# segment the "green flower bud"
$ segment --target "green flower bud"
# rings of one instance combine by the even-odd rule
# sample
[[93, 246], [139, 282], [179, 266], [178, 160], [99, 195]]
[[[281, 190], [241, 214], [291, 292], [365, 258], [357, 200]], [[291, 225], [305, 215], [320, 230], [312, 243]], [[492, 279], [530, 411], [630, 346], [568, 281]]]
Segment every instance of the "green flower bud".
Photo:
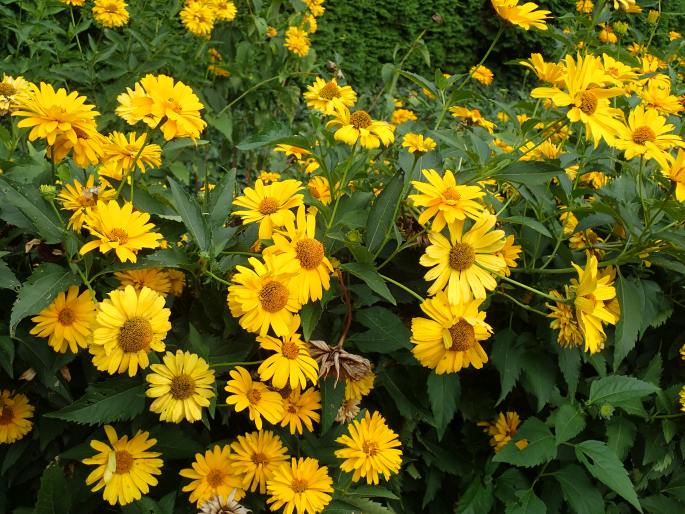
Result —
[[612, 417], [614, 410], [615, 410], [613, 406], [608, 404], [603, 404], [600, 408], [599, 412], [601, 417], [605, 419], [609, 419]]
[[45, 184], [39, 186], [40, 193], [45, 199], [49, 201], [53, 201], [57, 196], [57, 188], [53, 185], [49, 185]]

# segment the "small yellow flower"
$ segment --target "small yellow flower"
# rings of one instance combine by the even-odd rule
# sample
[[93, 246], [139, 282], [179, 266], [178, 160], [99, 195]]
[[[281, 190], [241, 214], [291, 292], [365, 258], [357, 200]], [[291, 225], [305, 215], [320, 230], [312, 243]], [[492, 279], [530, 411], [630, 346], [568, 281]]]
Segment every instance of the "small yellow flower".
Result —
[[[492, 422], [484, 421], [477, 424], [483, 427], [486, 433], [491, 436], [490, 443], [496, 453], [503, 449], [512, 439], [516, 435], [520, 420], [519, 415], [514, 411], [504, 413], [500, 412], [496, 420]], [[516, 442], [515, 445], [520, 449], [527, 447], [528, 442], [524, 439]]]
[[2, 390], [0, 393], [0, 444], [10, 444], [22, 439], [31, 431], [33, 424], [30, 420], [33, 416], [34, 411], [34, 407], [28, 402], [28, 398], [24, 395], [19, 393], [15, 394], [8, 390]]
[[127, 24], [129, 20], [129, 15], [126, 2], [123, 0], [95, 0], [93, 9], [92, 9], [94, 20], [101, 25], [108, 28], [116, 28], [121, 27]]
[[310, 46], [310, 40], [307, 32], [295, 26], [289, 26], [285, 32], [285, 41], [284, 46], [292, 53], [300, 57], [306, 56], [309, 52]]
[[238, 366], [230, 371], [230, 379], [224, 389], [228, 392], [227, 405], [233, 405], [237, 413], [247, 409], [250, 419], [254, 422], [257, 429], [262, 430], [262, 417], [272, 424], [279, 423], [284, 414], [280, 393], [269, 390], [265, 384], [253, 381], [249, 373], [245, 368]]
[[414, 154], [421, 154], [429, 152], [436, 148], [436, 143], [431, 137], [425, 137], [422, 135], [414, 133], [406, 133], [402, 142], [402, 147], [407, 148], [408, 152]]
[[483, 65], [472, 66], [469, 72], [470, 76], [482, 84], [487, 85], [491, 85], [493, 81], [494, 77], [492, 71]]

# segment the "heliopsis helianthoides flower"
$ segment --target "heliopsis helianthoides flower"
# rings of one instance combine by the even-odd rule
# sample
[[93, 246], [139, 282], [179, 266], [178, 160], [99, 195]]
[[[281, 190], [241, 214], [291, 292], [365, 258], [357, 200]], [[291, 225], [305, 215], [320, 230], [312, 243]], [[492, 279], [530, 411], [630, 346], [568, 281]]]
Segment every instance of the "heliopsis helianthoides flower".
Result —
[[233, 1], [227, 0], [206, 0], [214, 12], [214, 16], [217, 20], [224, 21], [232, 21], [236, 18], [237, 12], [236, 6]]
[[559, 85], [563, 83], [563, 78], [564, 70], [563, 65], [545, 61], [541, 53], [532, 53], [529, 60], [521, 61], [518, 63], [532, 70], [540, 81], [550, 83], [555, 85]]
[[[497, 418], [493, 422], [483, 421], [477, 424], [483, 427], [485, 432], [491, 436], [490, 444], [494, 449], [496, 453], [503, 449], [512, 439], [516, 435], [520, 422], [520, 416], [514, 411], [504, 413], [500, 412]], [[524, 439], [514, 443], [520, 449], [527, 447], [528, 442]]]
[[145, 377], [149, 385], [145, 396], [155, 399], [150, 406], [150, 411], [160, 414], [160, 420], [179, 423], [184, 419], [190, 422], [199, 421], [202, 417], [202, 408], [208, 407], [213, 396], [214, 371], [210, 369], [206, 361], [197, 355], [177, 349], [176, 354], [168, 351], [163, 359], [163, 364], [151, 364], [151, 372]]
[[72, 211], [67, 227], [80, 231], [87, 217], [88, 211], [97, 205], [98, 201], [108, 202], [116, 197], [117, 193], [108, 182], [102, 179], [96, 184], [94, 175], [89, 175], [84, 185], [75, 178], [72, 184], [66, 183], [56, 198], [62, 205], [62, 210]]
[[478, 109], [471, 109], [461, 106], [452, 106], [448, 110], [454, 118], [459, 119], [467, 126], [479, 126], [487, 130], [491, 134], [494, 132], [495, 124], [483, 117]]
[[261, 170], [257, 178], [261, 180], [265, 184], [267, 185], [271, 183], [279, 181], [281, 177], [280, 173], [276, 172], [272, 172], [265, 170]]
[[539, 6], [532, 2], [527, 2], [523, 5], [519, 5], [519, 0], [491, 0], [493, 6], [500, 17], [512, 24], [527, 30], [531, 28], [542, 30], [547, 30], [546, 21], [550, 12], [546, 10], [536, 10]]
[[402, 147], [407, 148], [408, 153], [423, 154], [431, 151], [436, 148], [436, 143], [431, 137], [425, 137], [422, 135], [414, 133], [408, 133], [403, 136]]
[[144, 248], [158, 248], [163, 235], [151, 231], [155, 226], [149, 222], [150, 214], [138, 211], [134, 212], [132, 203], [126, 202], [121, 208], [115, 200], [104, 202], [99, 200], [95, 208], [88, 210], [84, 224], [86, 228], [96, 239], [88, 242], [80, 248], [80, 253], [84, 254], [97, 248], [103, 255], [113, 249], [121, 262], [130, 261], [136, 263], [138, 251]]
[[178, 297], [182, 295], [185, 285], [185, 275], [183, 271], [175, 269], [166, 270], [167, 277], [170, 283], [170, 294], [173, 296]]
[[139, 367], [144, 370], [149, 364], [148, 352], [152, 351], [159, 352], [165, 349], [164, 339], [171, 326], [169, 320], [170, 310], [164, 307], [165, 302], [163, 297], [145, 286], [141, 291], [136, 291], [131, 285], [122, 290], [116, 290], [109, 293], [108, 298], [99, 303], [93, 331], [93, 338], [88, 350], [93, 354], [93, 362], [97, 369], [111, 374], [128, 372], [129, 376], [135, 376]]
[[647, 85], [639, 93], [642, 100], [642, 105], [646, 108], [653, 108], [666, 115], [677, 114], [685, 109], [677, 96], [671, 94], [671, 83], [670, 78], [664, 75], [659, 75], [653, 77], [647, 81]]
[[215, 15], [214, 10], [210, 7], [209, 3], [201, 0], [193, 0], [186, 3], [184, 7], [179, 14], [182, 23], [188, 32], [200, 37], [208, 37], [211, 33], [214, 27]]
[[305, 56], [309, 53], [310, 45], [310, 40], [307, 32], [295, 26], [289, 26], [285, 32], [285, 39], [284, 46], [292, 53], [301, 57]]
[[357, 110], [351, 113], [346, 107], [336, 108], [335, 118], [327, 123], [327, 127], [338, 127], [334, 134], [334, 138], [349, 145], [353, 145], [359, 142], [363, 148], [370, 149], [379, 148], [381, 144], [384, 146], [388, 146], [394, 142], [394, 127], [390, 124], [384, 121], [373, 120], [367, 112], [362, 110]]
[[677, 155], [674, 157], [668, 154], [667, 162], [667, 166], [662, 168], [662, 173], [675, 183], [675, 193], [676, 199], [680, 202], [685, 202], [685, 151], [679, 148]]
[[613, 30], [611, 26], [606, 23], [600, 23], [599, 26], [600, 30], [598, 34], [598, 38], [601, 42], [609, 44], [616, 44], [618, 41], [618, 37]]
[[505, 239], [505, 243], [499, 253], [499, 254], [505, 261], [506, 265], [503, 271], [503, 276], [510, 276], [511, 272], [511, 268], [517, 267], [517, 261], [522, 249], [520, 245], [514, 244], [515, 240], [513, 235], [508, 235]]
[[357, 102], [357, 96], [354, 90], [348, 85], [342, 86], [337, 84], [335, 77], [328, 82], [318, 76], [312, 85], [307, 86], [307, 90], [303, 95], [309, 108], [317, 110], [326, 114], [334, 114], [337, 106], [351, 107]]
[[15, 394], [8, 390], [2, 390], [0, 393], [0, 444], [8, 444], [13, 443], [21, 439], [32, 430], [33, 423], [29, 420], [33, 417], [34, 407], [28, 402], [28, 398], [24, 395], [19, 393]]
[[291, 279], [292, 285], [298, 292], [298, 299], [301, 304], [307, 303], [310, 299], [316, 301], [321, 299], [324, 290], [330, 290], [330, 275], [333, 270], [331, 263], [325, 255], [325, 249], [322, 243], [316, 239], [316, 218], [314, 213], [306, 214], [305, 208], [302, 204], [297, 210], [296, 223], [286, 222], [284, 230], [273, 234], [273, 245], [264, 250], [264, 254], [284, 255], [297, 264], [297, 270]]
[[681, 407], [680, 410], [684, 412], [685, 412], [685, 386], [683, 386], [680, 391], [679, 396], [679, 402]]
[[493, 330], [485, 321], [486, 313], [478, 310], [483, 300], [479, 299], [453, 304], [449, 302], [447, 296], [443, 291], [434, 297], [426, 300], [420, 305], [423, 311], [430, 318], [413, 318], [411, 342], [415, 345], [412, 349], [412, 353], [422, 365], [435, 370], [436, 374], [455, 373], [470, 366], [480, 370], [489, 359], [480, 342], [489, 338]]
[[357, 482], [364, 477], [368, 485], [379, 485], [381, 475], [388, 481], [391, 475], [398, 473], [402, 462], [402, 455], [401, 444], [396, 433], [388, 427], [385, 420], [381, 414], [377, 412], [371, 414], [367, 411], [363, 420], [353, 420], [348, 427], [349, 434], [342, 435], [335, 441], [345, 447], [335, 451], [336, 457], [344, 460], [340, 467], [344, 472], [353, 472], [352, 481]]
[[245, 330], [265, 336], [271, 326], [276, 336], [286, 336], [293, 332], [299, 324], [299, 318], [296, 313], [300, 311], [299, 291], [295, 288], [292, 278], [297, 271], [299, 264], [285, 255], [276, 255], [268, 254], [263, 256], [264, 262], [252, 257], [248, 261], [252, 267], [236, 266], [236, 272], [232, 278], [232, 283], [229, 287], [227, 301], [231, 314], [239, 319], [239, 323]]
[[636, 0], [614, 0], [613, 5], [614, 9], [621, 9], [629, 13], [640, 13], [642, 10], [638, 4]]
[[80, 348], [86, 348], [92, 332], [92, 326], [95, 319], [96, 309], [92, 293], [88, 289], [80, 294], [78, 286], [72, 286], [65, 292], [60, 292], [52, 303], [31, 320], [37, 324], [31, 329], [30, 333], [39, 337], [48, 338], [48, 343], [56, 352], [65, 353], [68, 349], [76, 354]]
[[327, 466], [319, 466], [318, 460], [311, 458], [292, 458], [290, 463], [284, 463], [274, 470], [272, 478], [267, 481], [267, 492], [269, 496], [267, 502], [272, 512], [284, 507], [283, 514], [317, 514], [322, 512], [332, 499], [333, 489]]
[[273, 476], [273, 472], [284, 462], [288, 460], [287, 451], [279, 437], [272, 432], [267, 430], [248, 433], [243, 436], [238, 436], [236, 441], [231, 444], [232, 453], [231, 458], [233, 469], [242, 479], [242, 489], [253, 492], [258, 490], [259, 494], [266, 494], [266, 482]]
[[324, 0], [303, 0], [309, 10], [313, 16], [318, 17], [322, 16], [326, 10], [323, 6]]
[[235, 493], [238, 491], [233, 491], [228, 497], [216, 496], [200, 504], [198, 514], [251, 514], [252, 511], [246, 508], [235, 500]]
[[613, 146], [624, 151], [624, 158], [629, 160], [635, 157], [644, 157], [648, 159], [654, 159], [661, 167], [666, 167], [668, 150], [674, 147], [685, 148], [685, 143], [677, 134], [673, 134], [675, 126], [667, 122], [665, 117], [660, 115], [656, 109], [646, 109], [639, 104], [630, 113], [626, 124], [621, 127]]
[[320, 422], [320, 415], [317, 411], [321, 410], [321, 397], [320, 392], [312, 387], [302, 391], [298, 388], [292, 389], [288, 396], [282, 399], [283, 405], [283, 415], [280, 423], [282, 427], [288, 426], [289, 430], [292, 435], [303, 433], [303, 425], [309, 432], [313, 432], [313, 422]]
[[30, 83], [21, 76], [14, 77], [3, 74], [2, 80], [0, 82], [0, 116], [3, 116], [9, 112], [14, 112], [18, 107], [20, 98], [30, 92]]
[[67, 5], [79, 7], [85, 5], [85, 0], [59, 0], [63, 3]]
[[469, 72], [469, 74], [472, 78], [485, 85], [491, 85], [494, 79], [494, 75], [491, 70], [483, 65], [472, 66]]
[[575, 313], [573, 306], [565, 300], [570, 297], [570, 293], [568, 285], [565, 288], [566, 296], [564, 297], [556, 290], [550, 292], [550, 295], [559, 299], [554, 305], [546, 304], [550, 311], [547, 317], [551, 318], [550, 327], [557, 332], [557, 341], [560, 347], [565, 348], [571, 348], [581, 346], [583, 342], [583, 337]]
[[94, 129], [90, 131], [84, 131], [76, 129], [76, 137], [75, 141], [64, 135], [58, 135], [55, 143], [47, 148], [47, 157], [57, 163], [62, 161], [65, 157], [71, 153], [71, 157], [75, 164], [83, 169], [91, 165], [95, 166], [100, 163], [102, 157], [104, 152], [104, 148], [107, 143], [107, 139]]
[[127, 134], [115, 131], [109, 135], [108, 142], [104, 147], [103, 164], [99, 171], [100, 175], [112, 178], [120, 181], [134, 171], [134, 165], [144, 174], [147, 168], [158, 168], [161, 164], [161, 147], [156, 144], [146, 144], [146, 133], [138, 137], [135, 131]]
[[283, 409], [281, 395], [277, 392], [269, 390], [265, 384], [253, 381], [249, 373], [245, 368], [238, 366], [230, 371], [230, 379], [224, 389], [228, 392], [227, 405], [233, 405], [237, 413], [247, 409], [250, 418], [258, 430], [262, 430], [262, 417], [272, 424], [279, 423], [283, 415]]
[[94, 5], [92, 10], [93, 16], [96, 22], [101, 25], [108, 28], [116, 28], [121, 27], [127, 24], [129, 20], [129, 15], [126, 2], [123, 0], [95, 0]]
[[539, 144], [533, 141], [529, 141], [518, 149], [522, 154], [518, 159], [522, 161], [534, 161], [553, 160], [558, 158], [562, 153], [561, 145], [556, 145], [548, 139]]
[[324, 205], [330, 204], [332, 198], [328, 180], [324, 177], [320, 176], [313, 176], [306, 185], [310, 195], [316, 199]]
[[133, 286], [136, 291], [140, 291], [143, 287], [147, 287], [165, 297], [171, 290], [171, 283], [168, 275], [166, 271], [158, 268], [144, 268], [117, 272], [113, 275], [120, 283], [120, 290], [129, 285]]
[[576, 60], [570, 55], [566, 56], [563, 76], [560, 82], [563, 86], [563, 90], [559, 87], [539, 87], [532, 90], [531, 94], [532, 98], [549, 98], [556, 107], [569, 107], [567, 118], [573, 122], [582, 122], [585, 126], [587, 139], [592, 138], [596, 147], [603, 137], [610, 145], [620, 130], [621, 124], [622, 111], [610, 106], [609, 98], [625, 94], [625, 89], [621, 87], [608, 88], [603, 86], [613, 81], [613, 77], [609, 76], [604, 70], [601, 60], [595, 56], [590, 54], [585, 56], [578, 55]]
[[633, 67], [629, 66], [614, 58], [604, 53], [602, 56], [602, 66], [605, 73], [614, 80], [615, 85], [621, 85], [627, 82], [630, 82], [637, 78], [638, 75]]
[[275, 388], [282, 389], [289, 385], [292, 388], [300, 387], [305, 388], [308, 380], [313, 384], [318, 383], [318, 364], [310, 355], [306, 344], [298, 333], [294, 332], [280, 338], [275, 338], [270, 336], [256, 337], [262, 349], [275, 352], [260, 364], [258, 371], [261, 381], [270, 381]]
[[417, 118], [416, 114], [410, 110], [406, 109], [396, 109], [391, 115], [391, 123], [394, 125], [399, 125], [405, 123], [409, 121], [415, 121]]
[[587, 14], [591, 14], [593, 11], [594, 5], [592, 1], [593, 0], [578, 0], [576, 3], [576, 8], [577, 12]]
[[499, 253], [505, 245], [505, 233], [501, 229], [493, 230], [497, 220], [495, 216], [484, 212], [468, 231], [464, 232], [464, 222], [458, 222], [448, 225], [449, 239], [438, 232], [430, 231], [428, 237], [431, 244], [420, 258], [420, 264], [431, 268], [424, 277], [426, 281], [434, 281], [427, 291], [431, 296], [445, 289], [450, 303], [455, 304], [468, 301], [473, 298], [486, 298], [486, 290], [494, 290], [497, 284], [492, 273], [502, 273], [507, 263]]
[[254, 223], [259, 223], [259, 239], [271, 239], [274, 228], [282, 228], [286, 223], [295, 221], [295, 214], [290, 210], [303, 204], [303, 195], [298, 193], [302, 188], [302, 183], [296, 180], [289, 179], [281, 182], [274, 182], [268, 185], [257, 178], [254, 188], [246, 187], [243, 191], [244, 195], [234, 199], [234, 205], [245, 208], [233, 212], [242, 218], [243, 224]]
[[234, 499], [239, 500], [246, 494], [242, 487], [242, 478], [237, 472], [232, 460], [232, 456], [229, 444], [222, 447], [215, 445], [212, 450], [208, 450], [203, 454], [197, 453], [191, 468], [182, 469], [178, 474], [182, 477], [192, 479], [190, 483], [182, 488], [182, 492], [190, 492], [189, 501], [199, 506], [216, 496], [229, 497], [235, 490]]
[[373, 371], [369, 370], [368, 372], [358, 379], [346, 378], [345, 385], [344, 398], [347, 400], [361, 400], [362, 398], [370, 393], [374, 386], [376, 375]]
[[148, 438], [150, 433], [138, 431], [131, 439], [126, 435], [119, 438], [113, 426], [107, 425], [104, 428], [109, 443], [92, 440], [89, 445], [99, 453], [83, 460], [83, 464], [98, 466], [86, 477], [86, 485], [96, 484], [91, 491], [95, 492], [103, 489], [103, 498], [111, 505], [126, 505], [140, 499], [143, 494], [147, 494], [152, 486], [156, 486], [158, 482], [154, 475], [161, 475], [162, 459], [157, 458], [162, 454], [148, 451], [156, 444], [157, 440]]

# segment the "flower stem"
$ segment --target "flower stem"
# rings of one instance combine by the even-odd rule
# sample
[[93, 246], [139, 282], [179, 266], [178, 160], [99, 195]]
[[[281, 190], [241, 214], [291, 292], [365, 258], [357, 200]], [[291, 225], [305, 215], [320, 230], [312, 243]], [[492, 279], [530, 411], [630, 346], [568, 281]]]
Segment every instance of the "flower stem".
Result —
[[411, 295], [418, 300], [423, 303], [425, 299], [411, 289], [400, 283], [384, 275], [379, 273], [380, 276], [385, 280], [393, 284]]
[[245, 366], [250, 365], [254, 365], [261, 364], [265, 360], [259, 360], [255, 361], [239, 361], [235, 362], [217, 363], [208, 365], [210, 368], [227, 367]]
[[212, 278], [217, 281], [227, 286], [228, 286], [232, 285], [227, 281], [219, 277], [213, 273], [209, 270], [205, 270], [204, 273]]

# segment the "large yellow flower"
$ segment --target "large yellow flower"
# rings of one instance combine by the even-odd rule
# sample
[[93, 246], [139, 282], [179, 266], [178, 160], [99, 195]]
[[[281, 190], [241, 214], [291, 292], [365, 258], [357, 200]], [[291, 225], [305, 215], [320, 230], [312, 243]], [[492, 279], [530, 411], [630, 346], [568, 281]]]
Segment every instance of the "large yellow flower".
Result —
[[164, 339], [171, 326], [169, 320], [170, 310], [164, 307], [164, 298], [149, 288], [144, 288], [138, 292], [131, 285], [122, 290], [116, 290], [109, 293], [107, 298], [99, 304], [92, 341], [89, 348], [93, 356], [93, 362], [97, 368], [110, 374], [128, 372], [129, 376], [134, 376], [139, 368], [147, 368], [149, 364], [148, 353], [152, 351], [160, 352], [165, 349]]
[[227, 0], [207, 0], [207, 2], [214, 11], [214, 15], [217, 20], [226, 21], [232, 21], [236, 18], [237, 11], [236, 7], [233, 1]]
[[331, 501], [333, 492], [332, 481], [328, 473], [328, 468], [324, 466], [320, 467], [318, 461], [313, 458], [292, 458], [290, 463], [284, 463], [274, 471], [273, 477], [267, 483], [267, 490], [269, 497], [267, 501], [272, 512], [284, 507], [284, 514], [292, 514], [296, 509], [298, 514], [317, 514], [323, 511]]
[[213, 387], [214, 383], [214, 371], [210, 369], [206, 361], [193, 353], [177, 350], [175, 354], [167, 352], [163, 359], [163, 364], [151, 364], [151, 372], [146, 377], [149, 386], [146, 392], [147, 396], [155, 399], [150, 406], [150, 412], [160, 413], [160, 420], [179, 423], [184, 419], [190, 422], [202, 420], [202, 407], [208, 407], [214, 395]]
[[72, 184], [65, 184], [63, 188], [58, 195], [57, 198], [62, 205], [62, 210], [72, 211], [69, 221], [68, 226], [76, 231], [80, 231], [86, 220], [89, 210], [97, 205], [98, 200], [107, 202], [115, 198], [117, 193], [106, 180], [100, 180], [96, 186], [95, 181], [95, 175], [89, 175], [84, 186], [75, 178]]
[[370, 368], [363, 376], [357, 379], [354, 379], [350, 377], [346, 378], [344, 396], [345, 400], [355, 400], [360, 401], [362, 398], [370, 393], [374, 386], [376, 375]]
[[368, 485], [379, 485], [381, 475], [388, 481], [391, 475], [399, 472], [402, 453], [401, 444], [396, 433], [388, 427], [385, 420], [381, 414], [377, 412], [371, 414], [367, 411], [363, 420], [354, 420], [348, 427], [349, 435], [345, 434], [337, 438], [337, 442], [345, 447], [336, 451], [335, 456], [344, 460], [340, 467], [344, 471], [353, 473], [352, 481], [357, 482], [364, 477]]
[[563, 84], [564, 67], [560, 64], [545, 61], [541, 53], [532, 53], [529, 60], [520, 61], [519, 63], [533, 71], [539, 80], [543, 82], [547, 82], [555, 85], [559, 85]]
[[160, 294], [166, 296], [171, 291], [171, 284], [168, 273], [164, 270], [156, 268], [141, 269], [129, 270], [121, 272], [117, 272], [113, 275], [120, 281], [120, 290], [129, 285], [133, 286], [136, 291], [140, 291], [143, 287], [147, 287]]
[[435, 370], [436, 374], [454, 373], [471, 366], [479, 370], [489, 359], [480, 343], [490, 337], [492, 329], [485, 321], [485, 313], [478, 310], [483, 300], [479, 299], [464, 303], [453, 304], [449, 302], [445, 293], [441, 292], [433, 298], [427, 299], [421, 304], [421, 308], [430, 318], [413, 318], [411, 342], [415, 345], [412, 352], [422, 365]]
[[267, 350], [275, 352], [264, 360], [259, 367], [258, 372], [262, 381], [270, 380], [275, 388], [282, 389], [289, 385], [292, 389], [298, 387], [305, 388], [308, 380], [313, 384], [318, 383], [318, 364], [310, 355], [306, 344], [298, 333], [294, 332], [281, 338], [275, 338], [270, 336], [256, 337], [261, 348]]
[[280, 393], [269, 390], [265, 384], [253, 381], [249, 373], [245, 368], [239, 366], [230, 371], [230, 379], [224, 389], [228, 392], [227, 405], [233, 405], [237, 413], [247, 409], [250, 419], [254, 421], [257, 430], [262, 430], [262, 416], [271, 424], [277, 424], [283, 416], [283, 410]]
[[181, 21], [188, 32], [200, 37], [209, 37], [214, 27], [215, 16], [215, 12], [209, 4], [209, 2], [198, 0], [193, 0], [187, 2], [179, 14]]
[[30, 87], [31, 83], [26, 80], [21, 76], [14, 77], [4, 74], [0, 83], [0, 116], [13, 112], [19, 107], [19, 100], [25, 95], [30, 92]]
[[47, 148], [47, 157], [56, 162], [61, 162], [70, 152], [72, 159], [76, 165], [82, 168], [99, 164], [104, 152], [104, 148], [107, 142], [106, 138], [94, 129], [88, 132], [81, 131], [80, 129], [76, 129], [77, 137], [75, 142], [63, 135], [59, 135], [53, 145]]
[[301, 182], [291, 179], [266, 185], [262, 180], [257, 179], [254, 188], [246, 187], [243, 192], [243, 196], [235, 198], [233, 204], [245, 209], [235, 211], [235, 214], [241, 217], [244, 224], [253, 223], [259, 223], [259, 239], [271, 239], [274, 228], [284, 227], [287, 222], [294, 222], [295, 216], [291, 209], [302, 205], [303, 195], [298, 193], [302, 188]]
[[337, 106], [351, 107], [357, 102], [357, 96], [353, 89], [349, 85], [342, 86], [338, 85], [336, 79], [334, 78], [327, 82], [318, 76], [312, 85], [307, 86], [307, 90], [303, 95], [309, 108], [317, 110], [326, 114], [334, 114]]
[[[496, 420], [489, 422], [487, 421], [479, 422], [478, 425], [483, 427], [486, 433], [491, 436], [490, 444], [494, 449], [496, 453], [506, 446], [516, 434], [520, 421], [519, 415], [514, 411], [504, 413], [500, 412]], [[520, 440], [514, 444], [520, 449], [527, 447], [527, 440]]]
[[679, 98], [671, 93], [671, 82], [668, 76], [660, 74], [649, 79], [646, 86], [639, 93], [645, 108], [653, 108], [665, 115], [675, 115], [684, 110], [685, 108], [681, 103]]
[[491, 0], [493, 6], [500, 17], [505, 20], [528, 31], [531, 27], [541, 30], [547, 30], [546, 21], [550, 12], [546, 10], [536, 10], [539, 6], [531, 1], [519, 6], [519, 0]]
[[320, 176], [314, 176], [309, 181], [307, 185], [307, 189], [310, 195], [324, 205], [330, 204], [332, 199], [331, 191], [328, 180], [324, 177]]
[[111, 505], [126, 505], [136, 500], [140, 500], [143, 494], [147, 494], [152, 486], [157, 485], [158, 481], [154, 475], [161, 475], [162, 460], [157, 458], [162, 454], [148, 451], [158, 441], [148, 438], [150, 433], [138, 431], [129, 441], [128, 436], [118, 437], [114, 428], [107, 424], [104, 428], [109, 444], [96, 440], [90, 441], [90, 446], [99, 453], [83, 460], [84, 464], [97, 466], [86, 479], [86, 485], [94, 484], [93, 492], [103, 489], [103, 498]]
[[127, 24], [129, 20], [129, 15], [126, 2], [123, 0], [95, 0], [94, 5], [92, 10], [95, 21], [101, 25], [108, 28], [116, 28], [121, 27]]
[[685, 150], [679, 149], [676, 156], [674, 157], [669, 154], [666, 166], [662, 168], [662, 173], [675, 183], [675, 193], [676, 199], [680, 202], [685, 202]]
[[298, 388], [292, 389], [289, 395], [283, 399], [283, 415], [281, 421], [281, 426], [284, 427], [288, 426], [291, 434], [303, 434], [303, 424], [309, 432], [313, 432], [313, 422], [319, 422], [321, 416], [317, 411], [321, 409], [321, 394], [315, 389], [311, 387], [303, 391]]
[[8, 390], [2, 390], [0, 393], [0, 444], [8, 444], [13, 443], [21, 439], [32, 430], [33, 423], [29, 420], [33, 417], [34, 407], [28, 402], [28, 398], [22, 394], [13, 394]]
[[31, 320], [37, 324], [31, 329], [30, 333], [48, 339], [48, 343], [56, 352], [65, 353], [68, 349], [76, 354], [80, 348], [86, 348], [92, 333], [92, 326], [95, 319], [96, 309], [92, 293], [87, 290], [80, 294], [78, 286], [71, 286], [66, 293], [61, 291], [52, 303]]
[[487, 290], [494, 290], [497, 282], [491, 273], [503, 273], [507, 264], [499, 253], [505, 245], [505, 233], [501, 230], [493, 230], [497, 220], [495, 216], [486, 212], [478, 218], [470, 229], [464, 233], [464, 223], [458, 222], [448, 226], [450, 234], [449, 239], [437, 232], [431, 231], [428, 236], [431, 245], [427, 247], [424, 255], [420, 259], [420, 264], [431, 268], [424, 277], [428, 281], [434, 281], [428, 290], [429, 294], [433, 295], [445, 288], [450, 303], [455, 304], [468, 301], [473, 298], [485, 298]]
[[229, 445], [221, 446], [215, 445], [212, 450], [207, 450], [205, 454], [197, 453], [191, 468], [182, 469], [178, 475], [193, 480], [182, 488], [182, 492], [190, 492], [190, 502], [196, 502], [198, 506], [217, 496], [227, 498], [235, 491], [234, 499], [239, 500], [246, 494], [242, 487], [242, 477], [236, 472]]
[[87, 212], [85, 227], [95, 239], [82, 246], [80, 250], [81, 255], [98, 248], [103, 255], [113, 249], [121, 262], [131, 261], [136, 263], [138, 251], [144, 248], [159, 248], [162, 235], [151, 231], [155, 226], [148, 222], [150, 218], [149, 214], [133, 210], [133, 205], [128, 201], [121, 208], [114, 199], [108, 202], [98, 201], [96, 208]]
[[236, 441], [231, 444], [232, 453], [231, 460], [234, 471], [242, 477], [242, 488], [253, 492], [258, 490], [259, 494], [266, 494], [266, 481], [271, 479], [275, 470], [284, 462], [288, 460], [287, 451], [279, 437], [269, 430], [261, 430], [257, 432], [248, 433], [243, 436], [238, 436]]
[[334, 138], [349, 145], [353, 145], [359, 142], [362, 147], [368, 149], [372, 149], [379, 148], [381, 144], [384, 146], [388, 146], [394, 142], [394, 126], [384, 121], [373, 120], [367, 112], [362, 110], [358, 110], [351, 112], [345, 107], [338, 107], [335, 110], [334, 119], [327, 123], [327, 127], [338, 127], [334, 134]]
[[134, 164], [143, 173], [149, 168], [158, 168], [161, 164], [161, 146], [154, 144], [146, 144], [146, 133], [139, 136], [134, 131], [127, 134], [115, 131], [109, 135], [109, 141], [104, 147], [103, 163], [99, 171], [100, 175], [112, 178], [120, 181], [134, 171]]

